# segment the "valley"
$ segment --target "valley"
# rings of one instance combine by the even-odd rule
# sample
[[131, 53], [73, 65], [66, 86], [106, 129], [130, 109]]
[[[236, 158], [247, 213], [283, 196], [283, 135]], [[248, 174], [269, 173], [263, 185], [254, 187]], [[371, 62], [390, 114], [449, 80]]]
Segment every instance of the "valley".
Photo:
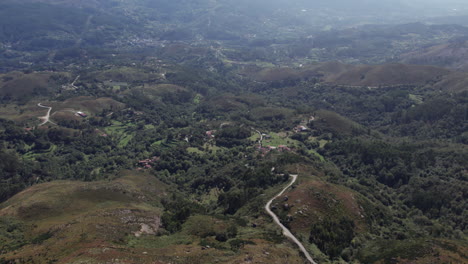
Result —
[[[213, 1], [76, 1], [26, 0], [1, 2], [0, 59], [0, 264], [21, 263], [194, 263], [376, 263], [387, 264], [467, 263], [468, 120], [468, 73], [464, 64], [468, 20], [463, 15], [438, 18], [460, 23], [436, 23], [431, 10], [416, 18], [410, 15], [418, 5], [386, 5], [393, 12], [381, 19], [376, 15], [364, 16], [367, 11], [381, 12], [372, 3], [360, 11], [348, 3], [338, 8], [340, 0], [315, 5], [300, 0], [285, 8], [283, 2]], [[354, 15], [342, 9], [346, 7], [356, 9]]]

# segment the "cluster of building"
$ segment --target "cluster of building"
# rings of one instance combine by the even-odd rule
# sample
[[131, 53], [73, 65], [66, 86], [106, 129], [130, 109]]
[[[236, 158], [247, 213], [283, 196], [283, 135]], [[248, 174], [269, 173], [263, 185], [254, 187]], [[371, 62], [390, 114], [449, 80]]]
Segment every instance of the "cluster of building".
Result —
[[160, 158], [155, 156], [153, 157], [148, 159], [140, 160], [138, 163], [139, 167], [140, 166], [137, 170], [148, 169], [152, 168], [155, 162], [159, 161], [160, 159]]
[[315, 116], [310, 116], [308, 120], [303, 120], [300, 125], [297, 126], [293, 128], [293, 131], [296, 133], [309, 131], [310, 130], [306, 125], [311, 123], [311, 122], [315, 121]]
[[262, 146], [258, 146], [258, 150], [264, 155], [270, 152], [271, 151], [275, 150], [281, 152], [288, 152], [292, 151], [292, 149], [285, 145], [280, 145], [276, 147], [274, 146], [268, 146], [264, 147]]
[[293, 131], [297, 133], [301, 132], [305, 132], [309, 130], [309, 128], [303, 125], [299, 125], [295, 127], [294, 126]]
[[216, 131], [217, 130], [208, 130], [210, 131], [206, 131], [205, 134], [208, 139], [212, 139], [215, 138], [215, 135], [214, 135]]

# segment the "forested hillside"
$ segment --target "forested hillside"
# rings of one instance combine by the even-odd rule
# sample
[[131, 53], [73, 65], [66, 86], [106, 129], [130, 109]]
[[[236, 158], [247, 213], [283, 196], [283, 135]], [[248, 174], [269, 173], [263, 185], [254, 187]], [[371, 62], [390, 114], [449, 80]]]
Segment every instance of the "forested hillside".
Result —
[[[467, 263], [468, 98], [467, 75], [458, 61], [441, 50], [454, 50], [463, 55], [462, 47], [453, 46], [467, 36], [468, 29], [460, 25], [430, 25], [419, 23], [396, 25], [363, 25], [344, 29], [340, 22], [323, 31], [324, 25], [305, 19], [311, 3], [299, 2], [279, 14], [280, 1], [269, 4], [222, 1], [23, 1], [0, 3], [0, 71], [0, 263], [304, 263], [305, 257], [265, 212], [265, 205], [297, 175], [297, 181], [272, 203], [271, 209], [318, 263]], [[333, 9], [332, 14], [320, 12], [331, 19], [344, 11]], [[292, 9], [303, 15], [291, 16]]]

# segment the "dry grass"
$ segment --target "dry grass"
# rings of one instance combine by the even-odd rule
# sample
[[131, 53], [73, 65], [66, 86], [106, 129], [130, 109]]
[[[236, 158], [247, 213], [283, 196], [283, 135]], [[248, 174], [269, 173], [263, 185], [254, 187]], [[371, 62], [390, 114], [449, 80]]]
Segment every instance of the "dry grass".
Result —
[[247, 68], [243, 74], [252, 79], [263, 82], [275, 82], [287, 80], [304, 80], [312, 78], [319, 78], [326, 82], [340, 85], [372, 87], [400, 85], [416, 85], [425, 84], [431, 81], [437, 80], [451, 73], [451, 71], [443, 68], [431, 66], [402, 64], [364, 65], [350, 65], [337, 62], [326, 62], [313, 65], [306, 65], [301, 68]]
[[388, 263], [411, 264], [447, 263], [466, 263], [466, 254], [468, 247], [466, 243], [443, 239], [420, 239], [412, 239], [396, 241], [394, 240], [382, 240], [374, 242], [374, 247], [369, 247], [364, 250], [371, 250], [369, 251], [364, 251], [364, 258], [373, 263], [383, 264]]
[[0, 109], [0, 118], [26, 123], [31, 126], [37, 125], [41, 122], [37, 119], [43, 116], [47, 113], [47, 109], [36, 106], [39, 102], [46, 106], [52, 106], [51, 121], [56, 122], [60, 120], [80, 120], [83, 118], [74, 116], [75, 111], [82, 111], [89, 115], [94, 115], [99, 113], [105, 109], [110, 109], [117, 111], [124, 108], [125, 105], [110, 98], [98, 98], [83, 96], [79, 97], [72, 98], [63, 102], [45, 101], [31, 101], [24, 105], [20, 106], [13, 104], [3, 105]]
[[21, 106], [14, 104], [5, 104], [0, 107], [0, 117], [8, 120], [12, 120], [20, 122], [32, 121], [39, 123], [38, 117], [46, 115], [47, 109], [37, 107], [37, 103], [28, 103], [28, 104]]
[[[50, 237], [39, 243], [27, 245], [15, 252], [11, 252], [2, 256], [8, 259], [21, 259], [26, 260], [30, 258], [43, 263], [52, 258], [63, 260], [81, 259], [81, 254], [92, 259], [96, 259], [96, 253], [107, 255], [105, 248], [115, 248], [117, 243], [125, 240], [126, 236], [133, 235], [145, 224], [150, 227], [151, 232], [156, 232], [159, 227], [161, 209], [154, 206], [165, 193], [166, 186], [150, 175], [140, 172], [127, 171], [122, 173], [122, 177], [110, 182], [105, 181], [89, 183], [66, 181], [59, 181], [35, 185], [16, 195], [5, 203], [1, 204], [0, 217], [13, 217], [22, 221], [29, 227], [26, 237], [33, 238], [49, 232]], [[66, 260], [58, 263], [68, 263]], [[92, 248], [94, 253], [90, 253]]]
[[376, 87], [381, 86], [404, 85], [412, 85], [425, 84], [449, 74], [451, 72], [446, 69], [430, 66], [425, 66], [401, 64], [386, 64], [377, 66], [365, 65], [358, 65], [338, 74], [333, 74], [326, 77], [324, 81], [342, 85]]
[[301, 76], [299, 72], [291, 68], [267, 68], [269, 69], [264, 69], [259, 72], [255, 78], [257, 81], [266, 82], [272, 82], [286, 80], [297, 80], [301, 78]]
[[207, 104], [214, 107], [217, 111], [227, 112], [239, 110], [247, 110], [249, 105], [244, 102], [244, 101], [239, 99], [239, 97], [231, 95], [225, 95], [221, 96], [218, 96], [213, 98], [208, 102], [205, 103]]
[[[287, 213], [292, 216], [293, 220], [290, 224], [292, 230], [296, 233], [301, 233], [308, 234], [311, 224], [326, 218], [333, 217], [339, 218], [345, 216], [355, 221], [357, 230], [361, 231], [365, 231], [366, 227], [364, 221], [365, 212], [361, 209], [358, 203], [357, 194], [347, 188], [335, 185], [317, 179], [303, 182], [293, 190], [278, 198], [275, 202], [281, 208], [285, 203], [293, 207]], [[285, 196], [289, 198], [285, 202]]]
[[[90, 183], [63, 181], [52, 182], [36, 185], [18, 194], [0, 206], [0, 217], [11, 216], [23, 221], [28, 227], [26, 234], [27, 238], [44, 237], [38, 243], [27, 245], [16, 251], [1, 255], [0, 258], [20, 260], [29, 264], [33, 260], [38, 263], [46, 263], [52, 260], [56, 263], [216, 263], [244, 263], [248, 261], [255, 263], [303, 263], [303, 260], [296, 249], [286, 240], [280, 243], [257, 238], [265, 231], [259, 228], [239, 227], [237, 239], [246, 239], [253, 243], [242, 246], [236, 251], [231, 250], [229, 242], [219, 242], [214, 239], [214, 233], [225, 232], [228, 226], [232, 224], [233, 220], [200, 215], [193, 216], [185, 223], [181, 232], [170, 236], [156, 236], [152, 234], [143, 234], [139, 238], [134, 234], [142, 229], [142, 224], [146, 224], [156, 231], [159, 226], [161, 209], [156, 205], [161, 197], [166, 195], [166, 186], [158, 181], [154, 177], [143, 172], [124, 171], [117, 180]], [[217, 248], [203, 246], [205, 242]], [[249, 237], [252, 232], [254, 238]]]
[[52, 120], [57, 123], [61, 121], [73, 121], [71, 120], [77, 121], [81, 121], [84, 119], [81, 117], [76, 115], [72, 109], [68, 110], [64, 110], [53, 112], [51, 115], [51, 120]]
[[[140, 88], [135, 88], [131, 90], [134, 91], [138, 91], [149, 97], [151, 99], [156, 100], [162, 98], [160, 97], [168, 94], [189, 91], [187, 88], [181, 86], [169, 84], [160, 84], [156, 85], [152, 84], [145, 84], [144, 86]], [[132, 92], [129, 89], [128, 93]]]
[[57, 111], [64, 110], [72, 109], [76, 111], [85, 111], [89, 113], [95, 114], [100, 112], [105, 109], [112, 109], [115, 111], [117, 111], [124, 108], [125, 105], [110, 98], [97, 98], [85, 96], [81, 96], [79, 97], [75, 97], [62, 102], [53, 103], [53, 108], [54, 106], [53, 112]]
[[400, 57], [404, 62], [414, 64], [439, 65], [450, 68], [460, 70], [466, 70], [468, 67], [467, 61], [468, 55], [468, 41], [461, 42], [448, 43], [432, 46], [424, 49], [411, 52], [403, 54]]
[[451, 74], [446, 76], [442, 79], [442, 80], [435, 84], [435, 88], [445, 91], [454, 92], [456, 93], [466, 91], [468, 90], [468, 74], [465, 72], [455, 72]]
[[145, 81], [156, 80], [162, 78], [160, 74], [147, 72], [143, 70], [135, 68], [129, 67], [117, 67], [110, 69], [96, 72], [92, 73], [93, 77], [99, 81], [103, 82], [111, 80], [115, 82], [124, 82]]
[[48, 82], [50, 77], [53, 74], [48, 72], [42, 73], [36, 73], [26, 74], [19, 72], [11, 72], [11, 73], [0, 75], [0, 95], [10, 95], [14, 97], [18, 97], [25, 96], [32, 94], [36, 90], [49, 90]]

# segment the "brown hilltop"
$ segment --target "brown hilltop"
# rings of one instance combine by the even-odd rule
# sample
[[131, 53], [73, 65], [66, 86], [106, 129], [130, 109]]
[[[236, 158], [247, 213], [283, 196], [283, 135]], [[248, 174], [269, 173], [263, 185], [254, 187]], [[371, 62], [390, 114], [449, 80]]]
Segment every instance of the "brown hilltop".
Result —
[[325, 62], [315, 65], [310, 68], [310, 71], [315, 72], [324, 76], [327, 76], [340, 74], [348, 71], [354, 68], [355, 66], [350, 64], [346, 64], [336, 61], [328, 61], [330, 62]]
[[373, 87], [399, 85], [422, 85], [432, 81], [437, 81], [451, 73], [451, 70], [433, 66], [403, 64], [397, 63], [393, 64], [373, 65], [356, 65], [344, 64], [340, 62], [333, 61], [310, 65], [300, 68], [281, 67], [273, 68], [267, 68], [255, 71], [251, 71], [249, 75], [253, 80], [264, 82], [276, 82], [290, 80], [305, 80], [313, 78], [318, 78], [327, 83], [340, 85], [359, 86], [368, 86]]
[[453, 92], [457, 93], [458, 92], [468, 91], [468, 73], [466, 72], [455, 72], [451, 74], [444, 77], [441, 81], [437, 82], [434, 86], [439, 89], [443, 91]]
[[20, 72], [11, 72], [4, 74], [0, 74], [0, 96], [8, 95], [17, 98], [33, 94], [46, 94], [50, 93], [52, 89], [50, 88], [55, 82], [51, 77], [55, 75], [63, 78], [67, 78], [67, 74], [63, 73], [41, 72], [24, 73]]
[[353, 68], [353, 65], [348, 64], [344, 64], [340, 62], [335, 61], [331, 61], [322, 63], [310, 65], [306, 65], [300, 68], [286, 67], [260, 68], [262, 67], [249, 65], [243, 66], [240, 75], [253, 79], [260, 82], [278, 82], [288, 80], [303, 80], [307, 79], [333, 75], [342, 73], [348, 70]]
[[402, 64], [386, 64], [382, 65], [361, 65], [353, 66], [352, 68], [340, 73], [327, 76], [323, 79], [327, 82], [341, 85], [362, 86], [380, 86], [403, 85], [409, 85], [424, 84], [430, 81], [436, 80], [449, 74], [450, 70], [445, 69], [432, 66], [426, 66]]
[[400, 56], [403, 62], [407, 63], [416, 64], [422, 64], [439, 66], [448, 67], [448, 68], [465, 70], [468, 69], [468, 41], [459, 41], [461, 42], [446, 43], [429, 47], [424, 49], [404, 54]]
[[240, 230], [245, 230], [249, 232], [239, 232], [237, 241], [250, 241], [235, 251], [229, 251], [230, 244], [226, 242], [226, 248], [205, 246], [201, 245], [202, 239], [211, 245], [217, 241], [212, 234], [223, 232], [233, 221], [205, 215], [193, 215], [184, 224], [180, 233], [171, 235], [161, 227], [161, 216], [164, 210], [160, 202], [169, 194], [168, 186], [158, 180], [152, 175], [143, 171], [121, 171], [117, 179], [91, 182], [65, 181], [56, 181], [38, 184], [22, 191], [0, 205], [0, 221], [11, 223], [12, 228], [25, 244], [18, 244], [15, 236], [9, 236], [0, 242], [0, 246], [9, 245], [18, 246], [17, 250], [0, 251], [0, 259], [5, 263], [47, 263], [51, 262], [63, 264], [68, 263], [152, 263], [157, 264], [180, 263], [245, 263], [246, 256], [251, 259], [255, 259], [256, 263], [304, 263], [296, 248], [291, 247], [286, 240], [280, 242], [265, 238], [254, 231], [261, 229], [238, 226]]

